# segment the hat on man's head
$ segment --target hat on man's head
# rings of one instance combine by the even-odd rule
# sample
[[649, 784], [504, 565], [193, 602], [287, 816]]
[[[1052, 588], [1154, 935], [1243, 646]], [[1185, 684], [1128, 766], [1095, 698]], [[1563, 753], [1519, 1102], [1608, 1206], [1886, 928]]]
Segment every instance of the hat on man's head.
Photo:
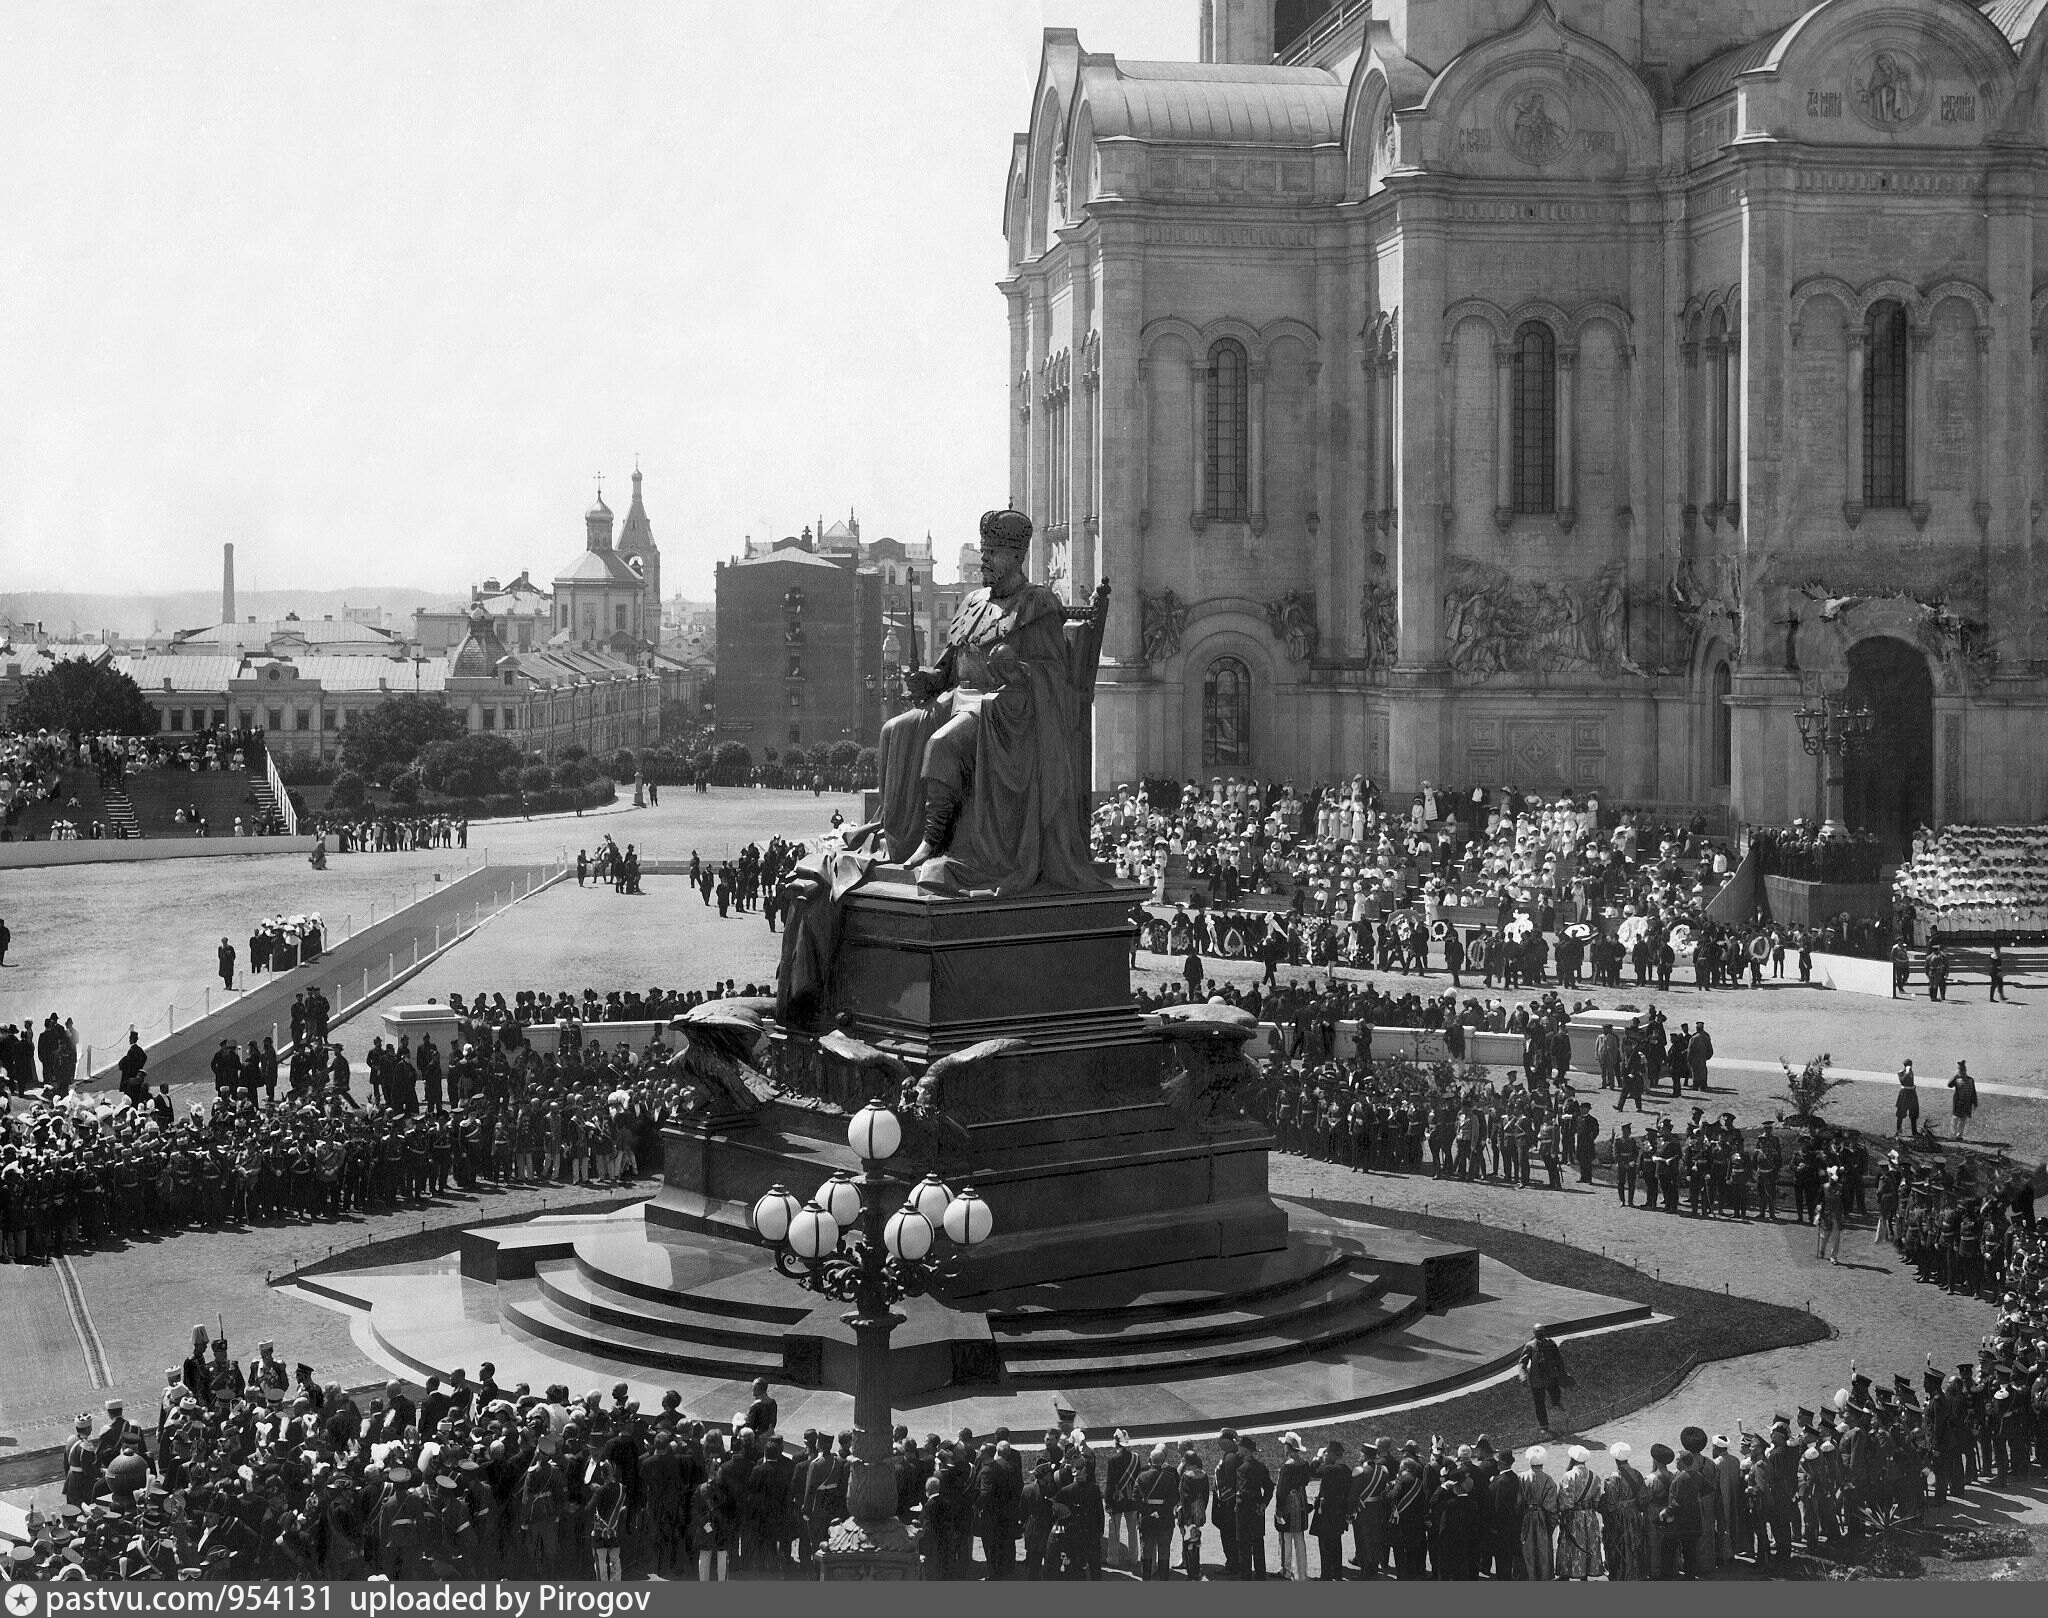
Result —
[[979, 534], [983, 547], [1022, 549], [1028, 546], [1034, 533], [1030, 517], [1014, 508], [986, 511], [980, 519]]

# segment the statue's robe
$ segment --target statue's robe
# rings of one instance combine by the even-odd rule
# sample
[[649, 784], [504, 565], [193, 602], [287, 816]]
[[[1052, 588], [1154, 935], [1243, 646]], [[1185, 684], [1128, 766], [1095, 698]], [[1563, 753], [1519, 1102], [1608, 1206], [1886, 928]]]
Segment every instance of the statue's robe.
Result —
[[[987, 889], [1004, 896], [1037, 891], [1098, 891], [1111, 885], [1090, 861], [1086, 798], [1092, 695], [1102, 632], [1093, 621], [1068, 626], [1062, 601], [1045, 586], [1026, 584], [1007, 597], [995, 598], [986, 587], [970, 594], [954, 618], [937, 668], [948, 685], [934, 701], [895, 717], [882, 729], [880, 759], [883, 834], [890, 860], [900, 863], [913, 852], [925, 829], [925, 781], [934, 773], [933, 745], [955, 749], [966, 766], [963, 799], [947, 849], [916, 873], [921, 885], [946, 889]], [[964, 716], [968, 724], [939, 733]]]

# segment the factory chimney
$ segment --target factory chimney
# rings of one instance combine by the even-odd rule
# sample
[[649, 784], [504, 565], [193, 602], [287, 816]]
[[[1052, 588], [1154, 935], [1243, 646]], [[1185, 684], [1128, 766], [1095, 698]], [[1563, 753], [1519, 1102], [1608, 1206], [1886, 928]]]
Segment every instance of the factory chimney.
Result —
[[223, 545], [222, 623], [232, 623], [236, 621], [234, 566], [234, 545], [230, 542]]

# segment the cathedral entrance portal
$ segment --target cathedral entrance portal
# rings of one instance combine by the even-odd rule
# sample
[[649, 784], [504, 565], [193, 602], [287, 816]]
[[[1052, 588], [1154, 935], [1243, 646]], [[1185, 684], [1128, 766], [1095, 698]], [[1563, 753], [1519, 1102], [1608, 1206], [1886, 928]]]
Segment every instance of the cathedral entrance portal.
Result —
[[1849, 653], [1846, 699], [1851, 707], [1869, 707], [1874, 727], [1863, 745], [1846, 761], [1845, 814], [1850, 829], [1870, 832], [1903, 856], [1918, 826], [1933, 824], [1934, 746], [1933, 682], [1924, 655], [1906, 641], [1882, 636], [1858, 643]]

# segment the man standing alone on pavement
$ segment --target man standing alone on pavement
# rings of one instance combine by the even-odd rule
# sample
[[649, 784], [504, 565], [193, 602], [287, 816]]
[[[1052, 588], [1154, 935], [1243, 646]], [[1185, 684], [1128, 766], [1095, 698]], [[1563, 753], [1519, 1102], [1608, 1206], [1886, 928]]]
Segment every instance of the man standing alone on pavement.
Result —
[[217, 954], [217, 963], [224, 990], [232, 990], [237, 957], [235, 949], [225, 936], [221, 938]]
[[1559, 1346], [1546, 1332], [1542, 1324], [1538, 1323], [1533, 1327], [1531, 1340], [1524, 1346], [1519, 1357], [1519, 1372], [1530, 1390], [1537, 1422], [1546, 1432], [1550, 1431], [1550, 1405], [1555, 1402], [1561, 1410], [1563, 1403], [1563, 1393], [1570, 1381]]

